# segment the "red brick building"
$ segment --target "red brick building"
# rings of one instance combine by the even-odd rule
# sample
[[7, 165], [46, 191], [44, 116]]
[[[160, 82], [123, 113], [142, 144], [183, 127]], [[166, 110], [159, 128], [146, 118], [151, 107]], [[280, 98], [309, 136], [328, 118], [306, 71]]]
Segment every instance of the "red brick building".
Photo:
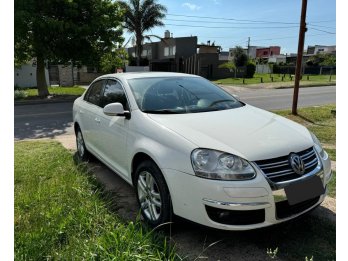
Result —
[[280, 46], [271, 46], [269, 47], [261, 48], [257, 48], [256, 51], [256, 57], [259, 58], [267, 58], [274, 55], [279, 55], [280, 53]]

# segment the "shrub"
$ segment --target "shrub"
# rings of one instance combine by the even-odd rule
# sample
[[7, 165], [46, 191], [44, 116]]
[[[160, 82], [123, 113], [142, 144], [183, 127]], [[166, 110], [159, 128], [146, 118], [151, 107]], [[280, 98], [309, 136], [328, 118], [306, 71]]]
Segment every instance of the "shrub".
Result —
[[254, 75], [256, 70], [256, 64], [253, 62], [248, 62], [246, 66], [246, 78], [253, 78]]
[[15, 90], [14, 93], [14, 99], [17, 100], [26, 98], [28, 95], [26, 91], [22, 90]]

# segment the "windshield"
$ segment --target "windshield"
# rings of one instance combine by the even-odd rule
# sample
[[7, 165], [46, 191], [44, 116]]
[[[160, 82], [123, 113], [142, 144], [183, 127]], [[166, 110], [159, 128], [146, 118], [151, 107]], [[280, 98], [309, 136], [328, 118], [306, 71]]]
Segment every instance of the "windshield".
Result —
[[198, 77], [156, 77], [154, 78], [140, 78], [127, 80], [130, 86], [140, 110], [147, 113], [161, 113], [165, 114], [178, 113], [192, 113], [213, 111], [230, 109], [240, 107], [244, 105], [228, 93], [205, 79]]

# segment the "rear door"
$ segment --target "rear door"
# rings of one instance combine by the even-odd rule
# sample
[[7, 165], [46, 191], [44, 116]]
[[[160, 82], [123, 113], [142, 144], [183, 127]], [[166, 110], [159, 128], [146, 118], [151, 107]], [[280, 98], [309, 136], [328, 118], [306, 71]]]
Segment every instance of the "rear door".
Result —
[[84, 98], [84, 102], [82, 102], [80, 107], [79, 112], [81, 116], [81, 127], [83, 136], [88, 150], [97, 154], [99, 154], [97, 149], [99, 140], [98, 135], [99, 130], [101, 121], [99, 116], [102, 112], [101, 103], [100, 105], [102, 92], [106, 81], [102, 79], [95, 82], [90, 86]]

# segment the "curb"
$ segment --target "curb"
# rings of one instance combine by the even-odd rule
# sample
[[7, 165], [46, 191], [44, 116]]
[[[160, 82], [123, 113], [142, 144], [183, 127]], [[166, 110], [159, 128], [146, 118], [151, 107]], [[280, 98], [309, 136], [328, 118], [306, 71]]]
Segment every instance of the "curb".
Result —
[[18, 101], [14, 101], [14, 106], [32, 105], [42, 104], [65, 103], [69, 103], [74, 102], [79, 96], [77, 96], [73, 98], [69, 98], [60, 100], [36, 100]]

